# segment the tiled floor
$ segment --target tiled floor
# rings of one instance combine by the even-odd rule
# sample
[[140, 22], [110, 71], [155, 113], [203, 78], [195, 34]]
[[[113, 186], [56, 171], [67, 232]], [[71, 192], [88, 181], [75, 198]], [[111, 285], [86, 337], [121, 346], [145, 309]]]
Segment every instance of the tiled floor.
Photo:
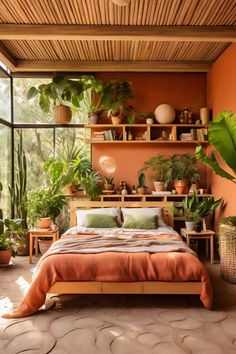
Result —
[[[206, 354], [236, 354], [236, 286], [222, 281], [219, 276], [219, 265], [208, 266], [213, 283], [215, 295], [215, 308], [213, 312], [204, 309], [197, 296], [120, 296], [65, 296], [55, 299], [56, 306], [46, 311], [42, 311], [36, 315], [26, 318], [15, 320], [0, 319], [0, 354], [6, 354], [20, 353], [35, 354], [51, 353], [56, 354], [95, 354], [99, 353], [104, 354], [112, 353], [117, 354], [179, 354], [183, 353]], [[33, 266], [29, 266], [27, 257], [18, 257], [11, 268], [0, 269], [0, 312], [3, 313], [19, 302], [26, 290], [31, 280]]]

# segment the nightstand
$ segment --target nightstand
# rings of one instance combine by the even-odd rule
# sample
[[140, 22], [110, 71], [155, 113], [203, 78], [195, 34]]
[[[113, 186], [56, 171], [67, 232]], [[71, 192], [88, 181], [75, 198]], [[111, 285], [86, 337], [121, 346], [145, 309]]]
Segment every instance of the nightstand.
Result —
[[183, 228], [181, 228], [180, 233], [182, 237], [186, 239], [187, 244], [190, 248], [190, 240], [193, 239], [195, 240], [204, 239], [206, 240], [206, 257], [209, 258], [209, 242], [210, 244], [210, 260], [211, 264], [214, 264], [214, 238], [215, 232], [211, 230], [201, 231], [202, 232], [188, 231], [187, 229]]
[[57, 227], [54, 229], [45, 229], [33, 228], [29, 230], [29, 263], [32, 263], [32, 257], [34, 245], [34, 239], [35, 241], [35, 255], [38, 256], [38, 238], [46, 238], [51, 237], [53, 241], [53, 242], [59, 239], [59, 231]]

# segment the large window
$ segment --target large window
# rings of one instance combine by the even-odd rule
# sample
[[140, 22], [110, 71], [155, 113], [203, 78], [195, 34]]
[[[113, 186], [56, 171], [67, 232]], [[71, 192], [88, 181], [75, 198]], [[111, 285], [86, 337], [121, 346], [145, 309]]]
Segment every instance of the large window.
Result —
[[9, 184], [10, 186], [11, 172], [11, 128], [8, 127], [2, 124], [0, 124], [0, 181], [3, 187], [1, 200], [0, 201], [0, 207], [3, 211], [4, 217], [6, 217], [10, 215], [10, 197], [8, 189]]

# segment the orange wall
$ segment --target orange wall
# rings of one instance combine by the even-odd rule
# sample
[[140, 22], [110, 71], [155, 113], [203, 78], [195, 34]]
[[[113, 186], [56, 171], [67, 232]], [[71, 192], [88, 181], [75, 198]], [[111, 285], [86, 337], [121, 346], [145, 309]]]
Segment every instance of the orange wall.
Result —
[[[218, 112], [225, 110], [230, 110], [236, 113], [236, 43], [230, 45], [227, 49], [218, 59], [214, 64], [212, 69], [207, 78], [207, 95], [208, 105], [213, 111], [213, 116], [214, 118]], [[231, 215], [235, 215], [236, 211], [236, 186], [231, 182], [217, 176], [212, 173], [211, 176], [211, 187], [212, 191], [216, 197], [224, 197], [225, 206], [224, 215], [226, 216]]]
[[[103, 73], [96, 75], [105, 80], [118, 77], [127, 79], [131, 81], [133, 85], [133, 92], [134, 98], [132, 103], [136, 112], [146, 112], [154, 111], [157, 105], [164, 103], [168, 103], [174, 106], [178, 110], [182, 110], [184, 107], [199, 106], [192, 109], [195, 113], [199, 111], [199, 107], [206, 105], [206, 74], [202, 73]], [[165, 145], [128, 144], [112, 145], [94, 144], [92, 150], [93, 167], [99, 170], [99, 161], [102, 156], [107, 156], [113, 159], [116, 169], [115, 174], [115, 182], [118, 183], [122, 180], [126, 180], [130, 185], [134, 184], [137, 185], [137, 175], [138, 171], [142, 166], [144, 161], [158, 153], [166, 154], [170, 155], [176, 153], [194, 152], [194, 147], [190, 145], [189, 146], [173, 145]], [[203, 179], [206, 183], [206, 174], [203, 170]]]

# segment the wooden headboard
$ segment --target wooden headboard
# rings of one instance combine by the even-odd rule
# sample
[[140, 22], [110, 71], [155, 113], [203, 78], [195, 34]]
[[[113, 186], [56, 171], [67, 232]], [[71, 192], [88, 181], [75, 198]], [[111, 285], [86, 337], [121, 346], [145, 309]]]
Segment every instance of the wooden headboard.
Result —
[[173, 202], [157, 201], [87, 201], [75, 200], [70, 202], [70, 223], [71, 227], [76, 226], [77, 222], [76, 221], [76, 210], [79, 209], [105, 208], [108, 207], [139, 208], [158, 207], [162, 208], [162, 214], [164, 222], [169, 226], [174, 227], [174, 216], [172, 211], [171, 206], [173, 206]]

